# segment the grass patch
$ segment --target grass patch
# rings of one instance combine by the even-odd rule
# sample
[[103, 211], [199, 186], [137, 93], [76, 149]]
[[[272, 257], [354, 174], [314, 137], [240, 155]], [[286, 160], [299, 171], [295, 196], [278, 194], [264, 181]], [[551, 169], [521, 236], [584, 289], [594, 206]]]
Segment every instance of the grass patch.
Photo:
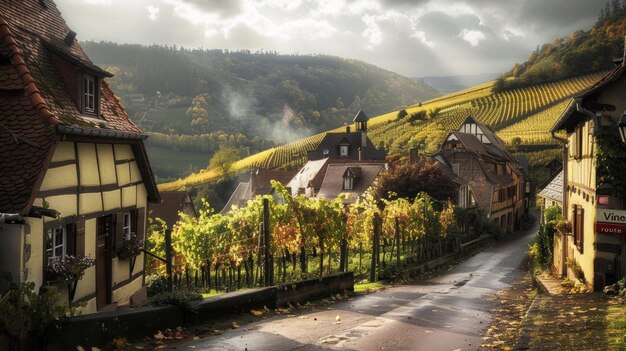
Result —
[[356, 284], [354, 286], [354, 293], [357, 294], [365, 294], [383, 289], [387, 287], [389, 285], [386, 283], [382, 282], [378, 281], [380, 282], [372, 282]]

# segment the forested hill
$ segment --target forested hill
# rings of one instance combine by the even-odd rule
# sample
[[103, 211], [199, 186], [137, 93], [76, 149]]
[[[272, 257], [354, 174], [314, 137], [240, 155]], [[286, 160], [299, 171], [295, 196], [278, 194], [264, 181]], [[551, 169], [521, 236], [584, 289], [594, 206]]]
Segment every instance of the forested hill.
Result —
[[284, 142], [340, 126], [360, 109], [375, 115], [430, 99], [438, 94], [436, 90], [424, 84], [360, 61], [320, 55], [280, 55], [276, 53], [252, 53], [248, 51], [194, 50], [173, 47], [128, 45], [105, 42], [83, 42], [83, 47], [95, 63], [113, 72], [115, 76], [110, 83], [131, 116], [146, 131], [182, 134], [224, 132], [231, 135], [241, 133], [249, 138], [257, 136], [263, 139]]
[[626, 33], [626, 4], [620, 4], [619, 0], [613, 0], [602, 9], [598, 20], [591, 30], [587, 31], [579, 30], [564, 38], [560, 38], [551, 43], [544, 44], [531, 54], [526, 62], [515, 65], [503, 78], [515, 78], [506, 80], [506, 84], [512, 86], [528, 85], [558, 80], [606, 70], [611, 68], [613, 64], [609, 58], [622, 58], [624, 50], [624, 37]]

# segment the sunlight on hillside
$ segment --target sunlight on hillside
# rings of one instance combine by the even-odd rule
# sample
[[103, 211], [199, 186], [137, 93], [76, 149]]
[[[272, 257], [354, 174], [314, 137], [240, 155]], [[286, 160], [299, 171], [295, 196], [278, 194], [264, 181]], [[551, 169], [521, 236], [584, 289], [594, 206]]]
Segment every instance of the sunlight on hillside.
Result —
[[[398, 120], [398, 110], [371, 118], [369, 124], [369, 135], [376, 146], [383, 144], [388, 153], [406, 153], [409, 147], [419, 147], [428, 152], [432, 152], [450, 130], [458, 128], [466, 117], [471, 115], [493, 128], [502, 139], [509, 143], [518, 136], [523, 144], [555, 144], [548, 130], [566, 107], [571, 97], [593, 85], [605, 72], [554, 82], [528, 86], [499, 93], [492, 93], [493, 81], [482, 84], [408, 107], [406, 111], [409, 116], [423, 110], [428, 117], [420, 120], [412, 120], [408, 117]], [[238, 161], [232, 167], [233, 174], [256, 167], [272, 169], [290, 165], [300, 165], [306, 162], [307, 152], [314, 149], [326, 133], [321, 133], [255, 154]], [[158, 185], [160, 190], [174, 190], [201, 184], [217, 179], [222, 174], [215, 170], [208, 169], [190, 175], [183, 179]], [[328, 132], [342, 131], [345, 127], [340, 127]]]

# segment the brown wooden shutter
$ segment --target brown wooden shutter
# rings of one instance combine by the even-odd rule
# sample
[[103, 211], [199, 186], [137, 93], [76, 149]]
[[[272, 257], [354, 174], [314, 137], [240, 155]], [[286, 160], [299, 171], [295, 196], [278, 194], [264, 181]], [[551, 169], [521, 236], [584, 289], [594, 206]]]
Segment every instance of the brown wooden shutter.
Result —
[[75, 249], [76, 256], [85, 256], [85, 221], [79, 221], [75, 223], [76, 230]]
[[71, 223], [66, 225], [66, 255], [68, 255], [75, 256], [76, 254], [76, 225], [75, 223]]
[[578, 211], [579, 217], [577, 221], [577, 223], [579, 226], [579, 244], [578, 248], [581, 254], [583, 254], [584, 246], [584, 208], [580, 207], [579, 206]]
[[133, 216], [136, 220], [135, 221], [135, 227], [134, 227], [136, 235], [139, 240], [144, 240], [145, 236], [144, 227], [145, 229], [145, 210], [144, 208], [140, 208], [135, 210], [137, 215]]
[[113, 254], [112, 252], [113, 257], [116, 257], [117, 253], [121, 247], [123, 242], [124, 242], [123, 219], [124, 213], [120, 212], [115, 215], [115, 228], [114, 243], [113, 248], [114, 246]]

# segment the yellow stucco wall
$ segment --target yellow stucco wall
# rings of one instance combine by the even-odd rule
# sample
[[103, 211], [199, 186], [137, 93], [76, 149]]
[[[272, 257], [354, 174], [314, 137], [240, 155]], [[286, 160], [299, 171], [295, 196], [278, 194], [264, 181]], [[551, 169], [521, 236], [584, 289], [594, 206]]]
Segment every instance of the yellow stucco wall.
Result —
[[43, 266], [44, 268], [43, 255], [37, 253], [44, 252], [43, 231], [43, 220], [38, 218], [26, 217], [25, 220], [28, 227], [27, 232], [30, 232], [25, 237], [25, 244], [31, 244], [31, 254], [29, 259], [24, 263], [26, 276], [24, 277], [26, 281], [30, 281], [35, 283], [37, 289], [42, 285], [43, 281]]
[[65, 141], [58, 144], [51, 160], [53, 162], [61, 161], [74, 160], [75, 156], [74, 143], [72, 142], [67, 142]]
[[77, 212], [77, 201], [76, 199], [77, 195], [59, 195], [55, 196], [45, 197], [45, 199], [48, 204], [49, 208], [53, 209], [59, 212], [60, 217], [76, 216]]
[[67, 166], [53, 168], [48, 170], [41, 186], [40, 191], [50, 190], [57, 189], [61, 189], [77, 185], [77, 178], [76, 165], [65, 165]]
[[[571, 156], [571, 152], [568, 152], [567, 173], [567, 183], [570, 189], [566, 193], [568, 200], [568, 208], [564, 209], [568, 220], [573, 223], [573, 205], [581, 206], [584, 210], [584, 229], [583, 252], [581, 254], [576, 246], [574, 238], [570, 236], [567, 239], [567, 258], [575, 260], [582, 269], [584, 273], [585, 279], [590, 287], [593, 283], [594, 275], [594, 268], [593, 264], [595, 256], [594, 244], [595, 238], [595, 230], [594, 226], [595, 216], [595, 207], [589, 200], [591, 196], [595, 200], [596, 177], [594, 151], [590, 134], [593, 122], [588, 121], [578, 126], [582, 131], [583, 138], [582, 149], [582, 158], [578, 159]], [[569, 140], [569, 145], [573, 145], [576, 134], [573, 133], [568, 136]], [[568, 276], [573, 279], [574, 276], [572, 270], [568, 268]], [[562, 260], [562, 254], [559, 254], [560, 259]]]
[[100, 185], [100, 180], [98, 170], [98, 162], [96, 156], [96, 149], [95, 144], [85, 143], [77, 143], [78, 156], [79, 160], [79, 164], [80, 178], [81, 186], [93, 186]]
[[[80, 142], [75, 144], [78, 153], [79, 179], [77, 178], [76, 165], [67, 165], [49, 169], [44, 178], [42, 187], [40, 191], [72, 188], [80, 185], [79, 194], [64, 194], [35, 199], [35, 204], [40, 205], [47, 203], [50, 208], [59, 211], [61, 223], [68, 223], [75, 220], [73, 216], [88, 217], [85, 221], [85, 255], [95, 258], [96, 250], [97, 217], [99, 212], [127, 208], [143, 208], [145, 213], [147, 206], [147, 193], [144, 184], [128, 186], [131, 182], [138, 182], [142, 179], [130, 145], [118, 144], [93, 144]], [[128, 282], [112, 292], [112, 302], [121, 305], [128, 304], [130, 296], [142, 287], [143, 277], [129, 281], [132, 275], [143, 271], [143, 255], [137, 256], [134, 270], [130, 273], [129, 260], [120, 260], [114, 258], [112, 264], [112, 285]], [[56, 220], [45, 217], [42, 219], [26, 218], [32, 230], [28, 238], [33, 254], [27, 264], [29, 281], [34, 281], [39, 287], [43, 282], [44, 252], [43, 227], [45, 221]], [[82, 310], [83, 313], [91, 313], [96, 311], [96, 298], [94, 298], [96, 282], [96, 267], [90, 267], [78, 283], [74, 301], [81, 300], [87, 304]], [[53, 161], [75, 160], [75, 146], [73, 142], [60, 142], [52, 158]], [[94, 192], [94, 186], [116, 185], [122, 188], [103, 192]], [[116, 166], [116, 160], [125, 162]], [[61, 293], [66, 297], [67, 291]]]

